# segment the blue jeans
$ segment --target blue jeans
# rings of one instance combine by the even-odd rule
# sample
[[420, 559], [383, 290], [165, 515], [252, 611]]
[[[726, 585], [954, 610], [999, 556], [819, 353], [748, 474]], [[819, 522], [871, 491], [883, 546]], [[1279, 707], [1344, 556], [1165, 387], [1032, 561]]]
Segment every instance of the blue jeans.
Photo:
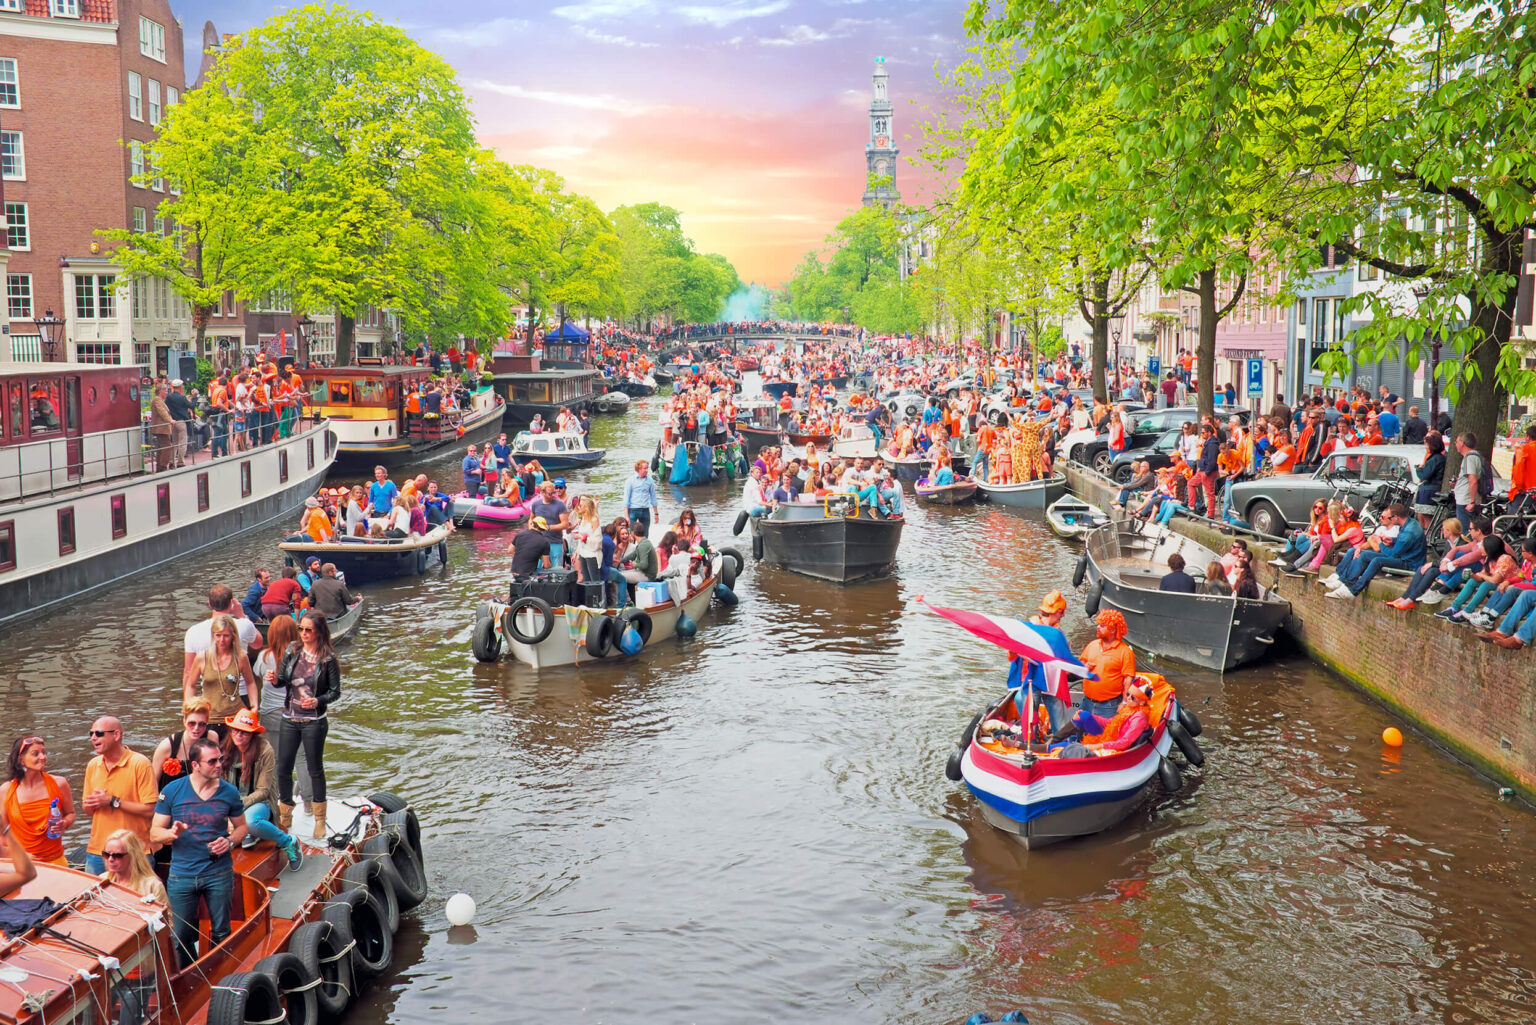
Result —
[[1358, 595], [1364, 591], [1373, 577], [1383, 568], [1408, 569], [1412, 565], [1407, 560], [1389, 557], [1378, 552], [1366, 553], [1363, 558], [1355, 560], [1352, 574], [1347, 579], [1341, 572], [1341, 577], [1352, 595]]
[[[1522, 590], [1498, 627], [1498, 631], [1507, 636], [1516, 636], [1523, 620], [1530, 620], [1523, 625], [1529, 631], [1536, 631], [1536, 590]], [[1522, 639], [1530, 643], [1531, 637], [1525, 635]]]
[[1121, 698], [1117, 697], [1111, 700], [1099, 701], [1088, 698], [1084, 696], [1081, 702], [1081, 708], [1102, 719], [1107, 720], [1112, 719], [1119, 709], [1121, 704]]
[[987, 480], [990, 468], [990, 453], [979, 448], [973, 460], [971, 475], [975, 479], [983, 481]]
[[99, 876], [106, 871], [105, 861], [102, 855], [87, 853], [85, 864], [85, 870], [88, 874]]
[[207, 868], [200, 876], [176, 875], [174, 863], [166, 885], [173, 921], [173, 933], [180, 966], [185, 967], [196, 960], [199, 929], [198, 905], [200, 899], [206, 905], [212, 942], [215, 946], [230, 935], [231, 906], [234, 878], [232, 863], [226, 856], [220, 865]]
[[1502, 592], [1495, 591], [1490, 597], [1486, 604], [1486, 610], [1497, 616], [1503, 616], [1510, 610], [1523, 592], [1519, 589], [1511, 587]]
[[627, 510], [632, 530], [638, 536], [639, 531], [642, 527], [648, 532], [651, 525], [651, 512], [649, 506], [639, 508], [631, 508]]
[[280, 829], [272, 820], [272, 810], [270, 805], [264, 802], [257, 802], [245, 808], [246, 821], [250, 832], [260, 839], [270, 841], [281, 848], [285, 848], [292, 842], [292, 837]]
[[1180, 511], [1187, 511], [1186, 507], [1170, 498], [1163, 502], [1156, 517], [1157, 524], [1165, 526], [1170, 523], [1174, 515]]

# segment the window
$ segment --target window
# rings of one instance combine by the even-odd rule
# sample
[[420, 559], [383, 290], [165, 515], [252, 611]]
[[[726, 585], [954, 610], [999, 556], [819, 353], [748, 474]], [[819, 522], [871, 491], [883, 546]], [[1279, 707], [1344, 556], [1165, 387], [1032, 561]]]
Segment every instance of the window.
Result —
[[13, 250], [30, 250], [30, 240], [27, 203], [8, 203], [5, 206], [7, 246]]
[[133, 231], [141, 233], [145, 232], [147, 224], [146, 217], [146, 210], [142, 207], [133, 207]]
[[0, 0], [0, 11], [11, 11], [22, 12], [24, 9], [24, 0]]
[[131, 140], [129, 144], [130, 148], [130, 180], [135, 186], [143, 188], [142, 179], [145, 172], [145, 164], [143, 146], [142, 142], [138, 140]]
[[120, 493], [111, 496], [110, 501], [111, 535], [114, 540], [124, 537], [127, 532], [126, 503], [124, 494]]
[[156, 235], [163, 236], [167, 234], [166, 229], [166, 222], [164, 217], [158, 214], [154, 219], [154, 231]]
[[9, 180], [25, 180], [25, 165], [23, 135], [18, 131], [0, 131], [0, 177]]
[[241, 461], [240, 468], [240, 476], [241, 494], [242, 498], [249, 497], [252, 492], [252, 485], [251, 464], [249, 460]]
[[136, 279], [129, 284], [132, 307], [132, 316], [135, 321], [141, 321], [148, 318], [146, 281]]
[[165, 106], [167, 110], [179, 102], [179, 89], [168, 85], [166, 87], [166, 95]]
[[209, 475], [206, 471], [196, 475], [197, 509], [199, 513], [208, 511], [210, 505], [210, 498]]
[[1329, 347], [1328, 320], [1328, 311], [1329, 299], [1316, 299], [1314, 310], [1312, 336], [1309, 340], [1311, 353], [1308, 366], [1316, 370], [1320, 359]]
[[7, 274], [7, 303], [9, 320], [31, 320], [33, 316], [33, 299], [31, 274]]
[[1301, 326], [1305, 326], [1307, 322], [1307, 312], [1308, 300], [1302, 299], [1297, 303], [1297, 324]]
[[109, 274], [101, 275], [81, 275], [75, 278], [76, 319], [114, 319], [116, 315], [116, 276]]
[[142, 92], [142, 78], [138, 73], [130, 71], [127, 78], [127, 89], [129, 101], [129, 116], [134, 120], [143, 121]]
[[151, 347], [149, 342], [139, 342], [135, 341], [133, 344], [134, 364], [138, 366], [149, 367], [151, 362]]
[[157, 80], [147, 79], [148, 120], [151, 125], [160, 125], [162, 109], [161, 104], [161, 85]]
[[53, 17], [72, 18], [80, 18], [80, 0], [51, 0], [51, 9]]
[[121, 361], [121, 349], [119, 343], [112, 342], [108, 343], [76, 343], [76, 358], [77, 362], [101, 365], [119, 365]]
[[278, 463], [279, 479], [280, 483], [286, 483], [289, 477], [288, 456], [288, 451], [286, 449], [278, 451]]
[[157, 192], [164, 192], [164, 181], [159, 167], [155, 159], [153, 154], [149, 154], [146, 159], [149, 171], [152, 177], [151, 188]]
[[315, 456], [314, 441], [312, 437], [307, 440], [307, 460], [308, 468], [312, 470], [315, 466]]
[[16, 569], [16, 550], [14, 520], [8, 520], [0, 523], [0, 572]]
[[0, 58], [0, 107], [15, 108], [19, 107], [19, 78], [17, 62], [15, 58]]
[[59, 509], [57, 514], [58, 534], [58, 550], [61, 557], [73, 553], [76, 549], [75, 523], [74, 510], [72, 506]]
[[161, 63], [165, 63], [165, 33], [162, 25], [145, 17], [141, 16], [139, 20], [139, 29], [140, 51], [142, 55], [155, 60]]
[[156, 498], [158, 525], [164, 525], [170, 521], [171, 517], [170, 488], [169, 482], [164, 482], [156, 485]]
[[1379, 274], [1379, 269], [1366, 262], [1361, 262], [1358, 266], [1357, 276], [1360, 282], [1377, 281]]

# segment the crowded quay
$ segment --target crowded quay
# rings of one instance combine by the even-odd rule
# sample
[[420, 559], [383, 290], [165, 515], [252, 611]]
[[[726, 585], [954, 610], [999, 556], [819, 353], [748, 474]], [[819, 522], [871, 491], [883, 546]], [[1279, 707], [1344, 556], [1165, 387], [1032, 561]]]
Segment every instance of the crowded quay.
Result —
[[[399, 407], [399, 434], [417, 443], [341, 462], [334, 427], [343, 368], [284, 368], [296, 414], [268, 439], [238, 437], [239, 380], [197, 414], [187, 447], [99, 485], [170, 490], [180, 517], [182, 481], [318, 437], [313, 474], [296, 448], [287, 474], [256, 472], [245, 507], [276, 505], [271, 517], [202, 545], [197, 515], [171, 524], [190, 553], [61, 596], [5, 624], [3, 731], [13, 740], [3, 810], [11, 872], [0, 876], [18, 915], [45, 895], [108, 927], [74, 934], [138, 966], [93, 989], [119, 1020], [431, 1020], [450, 1008], [472, 1020], [968, 1020], [1346, 1020], [1521, 1016], [1534, 933], [1521, 856], [1536, 840], [1520, 781], [1480, 763], [1407, 698], [1374, 695], [1328, 657], [1319, 616], [1369, 617], [1418, 644], [1463, 643], [1473, 679], [1530, 679], [1536, 432], [1513, 450], [1510, 471], [1443, 496], [1428, 487], [1445, 435], [1387, 397], [1328, 391], [1285, 409], [1223, 405], [1200, 417], [1185, 379], [1127, 366], [1115, 401], [1094, 398], [1090, 361], [870, 335], [854, 327], [759, 322], [591, 334], [591, 369], [634, 393], [622, 412], [563, 407], [428, 445], [420, 421], [475, 409], [475, 378], [459, 360], [404, 359], [381, 370], [419, 379]], [[210, 513], [239, 516], [239, 476], [215, 479]], [[170, 932], [132, 938], [138, 893]], [[1362, 477], [1399, 459], [1419, 481]], [[479, 1009], [486, 995], [518, 1004], [512, 1018]], [[35, 966], [47, 936], [6, 956]], [[122, 568], [97, 553], [100, 579]]]

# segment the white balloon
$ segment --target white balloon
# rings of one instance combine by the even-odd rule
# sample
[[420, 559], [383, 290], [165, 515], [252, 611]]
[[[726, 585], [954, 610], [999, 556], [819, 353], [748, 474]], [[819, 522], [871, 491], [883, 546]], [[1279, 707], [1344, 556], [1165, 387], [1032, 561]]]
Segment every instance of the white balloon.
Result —
[[453, 926], [461, 926], [468, 925], [472, 920], [476, 911], [476, 905], [472, 897], [467, 894], [460, 892], [450, 897], [446, 904], [445, 913], [448, 920]]

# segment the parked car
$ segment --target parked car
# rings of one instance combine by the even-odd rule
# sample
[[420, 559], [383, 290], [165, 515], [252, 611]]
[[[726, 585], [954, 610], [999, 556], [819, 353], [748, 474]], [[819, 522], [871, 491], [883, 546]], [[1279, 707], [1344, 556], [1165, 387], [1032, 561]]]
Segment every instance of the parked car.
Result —
[[1358, 447], [1332, 453], [1312, 474], [1270, 475], [1236, 483], [1230, 487], [1232, 510], [1260, 533], [1280, 537], [1289, 528], [1305, 527], [1309, 521], [1311, 506], [1315, 500], [1340, 497], [1358, 510], [1378, 487], [1387, 483], [1417, 486], [1416, 468], [1423, 462], [1425, 450], [1423, 445], [1381, 445]]
[[1177, 450], [1182, 432], [1180, 428], [1171, 428], [1159, 436], [1152, 445], [1125, 450], [1114, 457], [1109, 471], [1106, 475], [1122, 486], [1132, 479], [1134, 465], [1143, 460], [1147, 461], [1151, 470], [1157, 470], [1171, 465], [1173, 453]]
[[[1126, 449], [1152, 447], [1165, 431], [1199, 420], [1198, 407], [1188, 406], [1149, 410], [1127, 405], [1133, 412], [1133, 428], [1126, 440]], [[1109, 476], [1115, 456], [1109, 450], [1109, 433], [1102, 430], [1083, 440], [1073, 437], [1085, 432], [1071, 432], [1057, 451], [1065, 451], [1068, 459], [1090, 467], [1099, 473]], [[1223, 418], [1234, 413], [1243, 416], [1246, 422], [1247, 410], [1217, 406], [1216, 413]]]

